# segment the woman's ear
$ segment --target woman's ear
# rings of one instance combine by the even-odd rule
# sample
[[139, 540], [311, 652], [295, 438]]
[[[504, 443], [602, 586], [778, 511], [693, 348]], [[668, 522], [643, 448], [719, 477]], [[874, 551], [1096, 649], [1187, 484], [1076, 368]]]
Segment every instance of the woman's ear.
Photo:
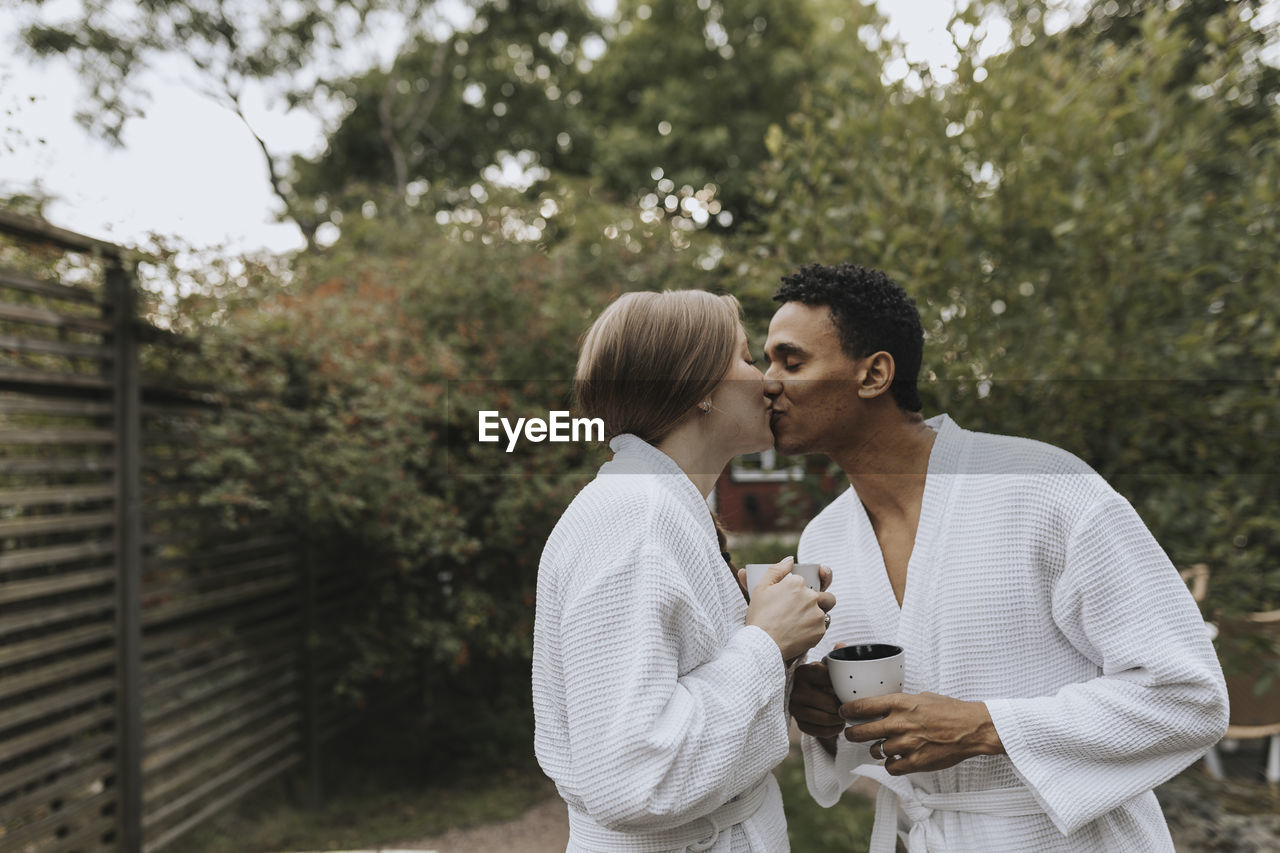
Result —
[[884, 351], [879, 351], [868, 356], [863, 360], [865, 367], [858, 385], [858, 396], [863, 399], [872, 399], [887, 393], [892, 383], [895, 373], [895, 365], [892, 355]]

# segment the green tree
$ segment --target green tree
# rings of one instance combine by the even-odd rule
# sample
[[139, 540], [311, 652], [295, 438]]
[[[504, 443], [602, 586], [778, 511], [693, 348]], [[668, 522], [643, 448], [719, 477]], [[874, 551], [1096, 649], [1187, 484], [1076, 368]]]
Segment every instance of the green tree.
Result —
[[359, 208], [365, 201], [387, 201], [398, 209], [419, 200], [431, 183], [446, 187], [468, 186], [501, 158], [528, 151], [527, 166], [554, 167], [585, 133], [577, 106], [581, 100], [579, 64], [586, 65], [584, 42], [601, 42], [599, 23], [578, 0], [505, 0], [481, 4], [469, 26], [440, 33], [422, 33], [406, 44], [389, 69], [375, 69], [353, 77], [331, 81], [326, 85], [350, 104], [342, 120], [328, 136], [326, 150], [316, 159], [295, 158], [297, 192], [319, 200], [322, 208], [341, 211]]
[[[625, 204], [644, 199], [647, 210], [660, 205], [705, 224], [728, 226], [751, 215], [751, 175], [767, 155], [765, 135], [770, 125], [784, 120], [802, 89], [832, 70], [856, 67], [874, 83], [880, 73], [856, 38], [834, 39], [826, 6], [814, 0], [754, 0], [748, 3], [624, 2], [615, 21], [595, 21], [574, 3], [550, 4], [514, 3], [501, 15], [484, 8], [472, 28], [439, 41], [423, 40], [399, 57], [391, 75], [378, 71], [333, 84], [354, 104], [317, 160], [297, 162], [301, 189], [338, 208], [355, 209], [389, 187], [397, 197], [408, 184], [437, 184], [434, 202], [449, 207], [448, 187], [466, 187], [501, 155], [523, 153], [527, 164], [557, 175], [588, 179]], [[403, 157], [388, 157], [386, 114], [405, 117], [393, 123]], [[844, 13], [858, 23], [874, 20], [874, 11], [858, 5]], [[420, 104], [432, 98], [429, 120]]]
[[[471, 719], [499, 708], [511, 724], [528, 715], [528, 674], [537, 564], [543, 543], [561, 512], [608, 452], [601, 444], [538, 444], [514, 453], [477, 441], [478, 411], [528, 416], [566, 407], [579, 337], [604, 304], [626, 289], [691, 286], [704, 281], [696, 247], [668, 221], [638, 222], [630, 211], [598, 204], [588, 193], [563, 186], [531, 200], [488, 186], [484, 200], [458, 207], [442, 221], [429, 211], [410, 211], [400, 218], [355, 218], [344, 225], [342, 238], [327, 253], [300, 256], [282, 278], [257, 265], [195, 290], [177, 307], [186, 332], [203, 343], [201, 361], [223, 372], [217, 386], [256, 392], [260, 404], [241, 418], [230, 410], [221, 425], [202, 436], [202, 471], [218, 484], [204, 496], [234, 523], [239, 513], [266, 508], [360, 581], [359, 589], [320, 640], [343, 660], [341, 690], [356, 702], [389, 686], [417, 690], [412, 706], [430, 719]], [[559, 223], [562, 230], [553, 242], [542, 238]]]
[[[729, 4], [717, 0], [624, 2], [614, 20], [598, 21], [581, 0], [474, 0], [461, 5], [425, 0], [316, 0], [232, 6], [207, 0], [169, 0], [119, 9], [84, 0], [68, 20], [52, 21], [39, 0], [23, 0], [39, 14], [24, 30], [25, 46], [37, 56], [69, 60], [85, 84], [88, 97], [80, 118], [91, 131], [117, 143], [126, 121], [143, 109], [148, 71], [189, 71], [202, 91], [235, 113], [253, 131], [244, 107], [247, 92], [258, 86], [278, 95], [291, 108], [342, 114], [328, 133], [326, 150], [314, 158], [280, 156], [255, 132], [284, 216], [296, 222], [313, 250], [319, 226], [362, 210], [367, 202], [396, 213], [419, 204], [448, 208], [464, 201], [472, 183], [492, 169], [516, 165], [528, 172], [525, 182], [550, 173], [591, 180], [616, 200], [664, 208], [702, 226], [730, 227], [752, 217], [752, 173], [768, 154], [764, 134], [794, 109], [801, 90], [820, 79], [875, 85], [880, 70], [856, 36], [859, 27], [878, 22], [873, 9], [818, 0], [758, 0]], [[393, 59], [380, 63], [364, 58], [391, 33], [396, 45]], [[832, 27], [848, 20], [842, 37]]]
[[1012, 50], [984, 61], [965, 35], [981, 21], [973, 9], [952, 22], [962, 53], [955, 82], [941, 85], [921, 69], [872, 98], [818, 87], [803, 110], [772, 137], [774, 157], [761, 175], [761, 198], [770, 206], [748, 251], [734, 259], [764, 294], [780, 273], [803, 262], [852, 260], [883, 268], [915, 294], [925, 322], [928, 407], [952, 411], [967, 427], [1039, 437], [1080, 454], [1131, 498], [1178, 565], [1208, 561], [1217, 574], [1211, 607], [1227, 613], [1280, 606], [1280, 544], [1269, 521], [1280, 506], [1275, 477], [1265, 469], [1275, 454], [1280, 410], [1280, 315], [1271, 294], [1279, 267], [1277, 110], [1274, 100], [1251, 122], [1238, 121], [1237, 101], [1274, 72], [1256, 58], [1257, 35], [1242, 4], [1229, 4], [1201, 24], [1214, 41], [1187, 78], [1185, 25], [1175, 10], [1152, 7], [1135, 21], [1140, 37], [1086, 39], [1082, 29], [1049, 37], [1034, 15], [1015, 19]]
[[[1063, 38], [1053, 40], [1052, 46], [1059, 49], [1068, 48], [1077, 40], [1085, 44], [1100, 39], [1123, 45], [1142, 37], [1142, 19], [1149, 14], [1158, 14], [1167, 9], [1172, 15], [1171, 26], [1181, 33], [1184, 43], [1177, 66], [1170, 75], [1169, 85], [1189, 96], [1203, 65], [1214, 62], [1228, 31], [1222, 23], [1224, 12], [1250, 23], [1257, 20], [1264, 4], [1256, 0], [1186, 0], [1177, 4], [1162, 0], [1119, 0], [1092, 6], [1086, 18]], [[1248, 86], [1231, 97], [1232, 107], [1228, 114], [1232, 121], [1257, 127], [1267, 125], [1274, 97], [1280, 90], [1280, 69], [1261, 63], [1261, 55], [1276, 35], [1261, 27], [1254, 27], [1252, 33], [1239, 29], [1233, 34], [1240, 43], [1233, 48], [1239, 60], [1252, 66], [1253, 72], [1240, 82]], [[1038, 4], [1021, 12], [1025, 18]]]
[[650, 192], [661, 179], [694, 191], [710, 187], [722, 209], [740, 220], [748, 214], [751, 191], [749, 175], [767, 155], [763, 140], [769, 124], [782, 120], [792, 107], [798, 91], [821, 73], [809, 51], [817, 25], [806, 0], [750, 0], [746, 2], [651, 0], [623, 4], [623, 16], [606, 52], [583, 83], [592, 134], [583, 146], [579, 168], [624, 198]]
[[43, 0], [20, 0], [33, 14], [22, 31], [23, 44], [35, 57], [67, 59], [86, 87], [86, 104], [76, 117], [91, 132], [116, 145], [128, 120], [143, 113], [149, 72], [189, 74], [198, 90], [235, 114], [253, 134], [261, 149], [273, 191], [282, 204], [284, 217], [296, 222], [309, 247], [316, 248], [315, 233], [324, 220], [293, 188], [285, 159], [271, 149], [244, 112], [246, 95], [257, 84], [295, 106], [327, 93], [320, 83], [334, 74], [344, 58], [370, 51], [387, 30], [394, 29], [410, 44], [420, 35], [449, 25], [435, 0], [268, 0], [247, 4], [229, 4], [215, 0], [151, 0], [133, 5], [80, 0], [65, 20], [52, 20]]

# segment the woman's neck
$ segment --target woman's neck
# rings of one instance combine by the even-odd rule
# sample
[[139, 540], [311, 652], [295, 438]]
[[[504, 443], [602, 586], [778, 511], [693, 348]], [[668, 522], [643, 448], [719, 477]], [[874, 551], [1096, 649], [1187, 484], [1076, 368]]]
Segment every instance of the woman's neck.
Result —
[[656, 445], [658, 449], [667, 454], [689, 478], [702, 495], [707, 498], [731, 457], [710, 446], [690, 429], [677, 429]]

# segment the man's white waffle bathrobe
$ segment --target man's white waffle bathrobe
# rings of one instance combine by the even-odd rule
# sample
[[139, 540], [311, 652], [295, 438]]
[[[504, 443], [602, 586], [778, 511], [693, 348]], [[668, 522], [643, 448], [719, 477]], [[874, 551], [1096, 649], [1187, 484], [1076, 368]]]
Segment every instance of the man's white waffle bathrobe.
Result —
[[835, 572], [831, 590], [837, 597], [830, 630], [809, 657], [817, 661], [836, 643], [892, 642], [906, 648], [905, 693], [932, 692], [986, 704], [1009, 755], [974, 757], [944, 771], [892, 777], [870, 761], [867, 746], [840, 739], [835, 761], [814, 738], [803, 737], [809, 789], [819, 803], [830, 807], [858, 774], [893, 787], [881, 789], [871, 851], [891, 853], [896, 829], [910, 830], [909, 851], [1019, 851], [1173, 851], [1169, 833], [1152, 789], [1192, 763], [1225, 733], [1228, 704], [1220, 667], [1197, 608], [1175, 569], [1128, 502], [1080, 460], [1065, 451], [1024, 439], [968, 432], [943, 415], [927, 422], [938, 434], [930, 456], [923, 503], [901, 611], [893, 594], [873, 528], [853, 489], [846, 491], [807, 526], [798, 549], [799, 560], [826, 564]]
[[662, 851], [713, 850], [722, 853], [774, 853], [789, 850], [780, 794], [771, 771], [788, 753], [788, 722], [784, 700], [787, 679], [779, 648], [761, 628], [744, 626], [746, 602], [720, 551], [708, 507], [700, 492], [670, 457], [631, 434], [611, 441], [615, 455], [569, 506], [545, 545], [539, 569], [532, 679], [538, 761], [569, 806], [571, 836], [568, 851]]

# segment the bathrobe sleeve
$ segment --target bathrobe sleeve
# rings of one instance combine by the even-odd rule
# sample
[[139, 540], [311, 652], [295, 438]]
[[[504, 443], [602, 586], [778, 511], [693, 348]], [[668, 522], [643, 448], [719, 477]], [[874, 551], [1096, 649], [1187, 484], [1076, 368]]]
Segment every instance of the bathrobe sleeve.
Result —
[[[788, 747], [784, 665], [777, 645], [760, 627], [737, 628], [724, 645], [710, 653], [690, 646], [695, 637], [703, 645], [719, 635], [709, 627], [698, 628], [706, 619], [675, 556], [651, 551], [590, 573], [589, 579], [566, 597], [561, 624], [569, 743], [575, 790], [581, 793], [585, 810], [598, 823], [615, 830], [659, 829], [681, 825], [711, 812], [757, 782], [786, 756]], [[686, 669], [685, 660], [704, 661]]]
[[859, 777], [852, 771], [863, 765], [877, 763], [870, 754], [870, 745], [866, 743], [852, 742], [843, 736], [838, 736], [836, 757], [831, 756], [817, 738], [802, 733], [801, 746], [804, 759], [807, 787], [814, 800], [826, 809], [838, 802], [843, 793]]
[[[878, 762], [870, 755], [870, 744], [850, 741], [842, 736], [837, 737], [837, 753], [833, 758], [816, 738], [802, 733], [800, 740], [805, 769], [807, 787], [810, 794], [819, 805], [827, 809], [837, 803], [846, 789], [858, 778], [853, 772], [859, 766]], [[798, 545], [797, 558], [800, 562], [832, 563], [831, 554], [814, 550], [810, 537], [819, 531], [825, 533], [828, 529], [829, 516], [825, 513], [807, 527]], [[838, 605], [833, 612], [833, 629], [808, 652], [807, 663], [820, 662], [835, 645], [835, 637], [841, 636], [843, 614]], [[848, 499], [841, 496], [826, 512], [830, 512]]]
[[[824, 808], [830, 808], [838, 802], [842, 795], [858, 777], [853, 771], [862, 765], [878, 763], [870, 754], [870, 744], [850, 741], [841, 735], [836, 738], [836, 756], [830, 755], [818, 739], [802, 732], [800, 739], [808, 791], [815, 801]], [[808, 654], [808, 663], [819, 662], [835, 645], [830, 631]], [[801, 543], [801, 554], [805, 553]]]
[[1129, 503], [1114, 492], [1081, 516], [1070, 532], [1063, 571], [1052, 590], [1052, 617], [1071, 644], [1099, 669], [1098, 677], [1064, 686], [1053, 696], [988, 700], [986, 704], [1016, 772], [1033, 793], [1060, 832], [1068, 834], [1165, 781], [1193, 762], [1224, 734], [1227, 723], [1227, 698], [1222, 674], [1199, 610], [1171, 563]]

